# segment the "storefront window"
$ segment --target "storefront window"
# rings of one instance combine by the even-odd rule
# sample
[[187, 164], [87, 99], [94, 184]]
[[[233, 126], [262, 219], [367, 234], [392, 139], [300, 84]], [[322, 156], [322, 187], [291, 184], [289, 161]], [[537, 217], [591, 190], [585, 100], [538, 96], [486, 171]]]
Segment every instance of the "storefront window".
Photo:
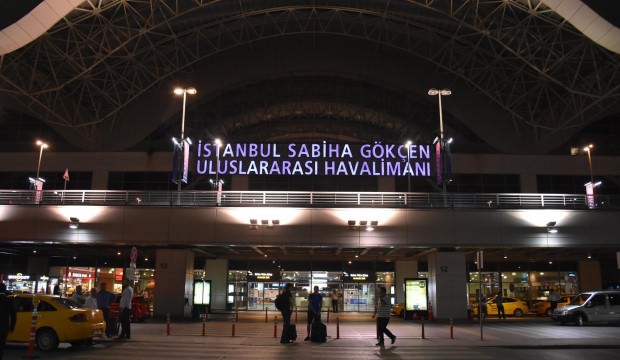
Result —
[[281, 271], [281, 280], [277, 280], [280, 274], [268, 272], [257, 272], [238, 270], [230, 270], [229, 276], [228, 290], [231, 307], [235, 300], [238, 309], [259, 310], [275, 310], [274, 302], [277, 295], [286, 283], [292, 283], [296, 307], [301, 311], [307, 310], [307, 298], [315, 286], [319, 286], [319, 291], [323, 296], [323, 310], [332, 309], [332, 294], [336, 293], [338, 300], [338, 311], [374, 311], [374, 305], [375, 287], [380, 286], [385, 286], [390, 296], [394, 296], [394, 272], [370, 272], [348, 273], [340, 271]]
[[576, 294], [578, 287], [578, 280], [576, 272], [558, 272], [532, 271], [526, 272], [519, 271], [515, 272], [483, 272], [479, 274], [482, 276], [482, 283], [478, 272], [469, 272], [468, 293], [470, 304], [475, 303], [481, 290], [484, 297], [496, 296], [500, 289], [504, 297], [513, 297], [528, 302], [531, 309], [537, 301], [547, 300], [551, 292], [555, 291], [561, 294]]

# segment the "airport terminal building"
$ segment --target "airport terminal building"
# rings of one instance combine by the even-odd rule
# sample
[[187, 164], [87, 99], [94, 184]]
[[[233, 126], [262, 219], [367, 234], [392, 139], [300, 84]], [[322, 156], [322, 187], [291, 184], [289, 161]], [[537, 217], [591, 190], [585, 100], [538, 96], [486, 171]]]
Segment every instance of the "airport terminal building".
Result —
[[[11, 291], [72, 293], [78, 284], [88, 289], [106, 281], [118, 293], [123, 278], [131, 279], [137, 292], [153, 305], [154, 316], [192, 317], [202, 312], [274, 310], [274, 299], [285, 283], [293, 283], [298, 309], [306, 309], [309, 290], [317, 284], [325, 296], [325, 307], [337, 311], [372, 312], [378, 287], [385, 286], [394, 303], [441, 318], [465, 318], [477, 298], [497, 294], [533, 303], [557, 292], [565, 294], [620, 287], [620, 47], [620, 29], [607, 12], [584, 0], [572, 11], [554, 2], [447, 2], [401, 1], [343, 5], [338, 2], [257, 1], [240, 4], [200, 2], [186, 3], [110, 1], [95, 5], [77, 0], [61, 9], [42, 1], [19, 5], [3, 16], [0, 40], [0, 118], [2, 122], [0, 158], [0, 278]], [[598, 36], [582, 19], [594, 16], [609, 36]], [[44, 6], [53, 14], [41, 19]]]

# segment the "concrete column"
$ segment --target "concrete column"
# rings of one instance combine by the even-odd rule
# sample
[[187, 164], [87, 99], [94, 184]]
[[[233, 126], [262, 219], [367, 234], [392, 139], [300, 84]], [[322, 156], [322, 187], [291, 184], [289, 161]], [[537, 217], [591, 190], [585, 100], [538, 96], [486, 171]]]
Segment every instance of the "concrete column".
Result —
[[593, 260], [583, 260], [578, 263], [579, 271], [579, 288], [581, 292], [586, 291], [598, 290], [602, 289], [602, 279], [600, 265], [599, 261]]
[[404, 283], [404, 278], [414, 278], [418, 277], [418, 261], [395, 261], [395, 292], [396, 298], [395, 300], [398, 305], [400, 303], [405, 304]]
[[435, 318], [446, 319], [463, 319], [467, 318], [467, 300], [466, 277], [466, 268], [465, 255], [460, 252], [436, 252], [428, 255], [429, 287], [429, 300]]
[[226, 309], [228, 274], [228, 259], [216, 259], [210, 260], [210, 259], [206, 261], [205, 268], [205, 280], [211, 280], [211, 305], [210, 307], [211, 311], [225, 311]]
[[154, 316], [158, 318], [164, 318], [168, 313], [173, 318], [191, 318], [191, 314], [193, 302], [193, 273], [194, 253], [188, 250], [176, 249], [158, 249], [156, 252], [155, 290], [154, 301]]

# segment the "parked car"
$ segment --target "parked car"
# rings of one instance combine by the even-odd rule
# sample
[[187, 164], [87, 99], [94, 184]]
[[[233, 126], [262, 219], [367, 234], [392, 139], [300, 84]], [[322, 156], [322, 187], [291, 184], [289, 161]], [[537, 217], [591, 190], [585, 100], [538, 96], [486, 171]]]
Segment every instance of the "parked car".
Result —
[[[150, 305], [148, 301], [142, 296], [134, 296], [132, 300], [131, 319], [134, 322], [142, 322], [146, 319], [151, 317]], [[110, 314], [110, 318], [115, 319], [119, 319], [119, 306], [121, 295], [117, 294], [113, 303], [109, 307]]]
[[38, 348], [43, 351], [50, 351], [56, 349], [61, 342], [68, 342], [73, 345], [90, 344], [94, 338], [103, 336], [105, 329], [105, 324], [102, 312], [96, 309], [88, 309], [80, 308], [71, 300], [50, 295], [15, 294], [11, 295], [17, 315], [16, 329], [8, 335], [7, 342], [29, 343], [31, 334], [31, 324], [33, 308], [36, 302], [38, 315], [36, 326], [35, 341]]
[[[512, 315], [516, 317], [520, 317], [527, 313], [528, 309], [527, 302], [513, 297], [503, 297], [503, 302], [504, 310], [506, 315]], [[497, 309], [497, 305], [495, 302], [495, 296], [490, 298], [486, 299], [486, 304], [487, 316], [492, 316], [498, 314]], [[472, 308], [474, 317], [478, 315], [479, 307], [477, 303], [475, 303]]]
[[[552, 314], [551, 304], [550, 301], [544, 300], [538, 302], [534, 304], [534, 312], [538, 315], [543, 316], [541, 315], [551, 316]], [[564, 295], [559, 298], [556, 308], [570, 304], [571, 299], [576, 295], [573, 294], [571, 295]]]
[[558, 321], [562, 324], [569, 322], [573, 322], [577, 325], [581, 326], [588, 322], [620, 323], [620, 291], [594, 291], [582, 293], [574, 297], [568, 305], [555, 309], [552, 315], [553, 320]]

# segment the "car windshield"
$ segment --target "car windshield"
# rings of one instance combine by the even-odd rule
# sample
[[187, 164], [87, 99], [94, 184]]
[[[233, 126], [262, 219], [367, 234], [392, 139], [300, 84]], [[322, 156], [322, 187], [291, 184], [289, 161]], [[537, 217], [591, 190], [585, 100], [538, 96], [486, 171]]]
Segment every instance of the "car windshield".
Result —
[[584, 293], [576, 296], [571, 300], [570, 304], [573, 305], [581, 305], [585, 303], [591, 295], [590, 293]]
[[53, 299], [59, 304], [66, 308], [71, 309], [77, 309], [81, 307], [81, 306], [72, 300], [67, 298], [63, 298], [57, 297]]

